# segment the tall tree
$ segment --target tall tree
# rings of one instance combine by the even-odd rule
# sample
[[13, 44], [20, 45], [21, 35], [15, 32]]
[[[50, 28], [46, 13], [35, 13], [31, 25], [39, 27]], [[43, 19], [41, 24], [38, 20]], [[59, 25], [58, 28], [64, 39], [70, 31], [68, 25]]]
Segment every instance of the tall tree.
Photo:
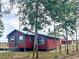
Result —
[[[51, 23], [54, 22], [54, 24], [57, 22], [60, 24], [56, 27], [54, 27], [54, 29], [55, 30], [55, 28], [60, 28], [64, 30], [66, 33], [66, 38], [68, 41], [68, 31], [72, 31], [69, 29], [74, 29], [72, 25], [76, 24], [75, 23], [75, 16], [74, 12], [78, 5], [78, 1], [74, 1], [73, 3], [73, 0], [11, 0], [9, 1], [13, 4], [17, 4], [15, 3], [19, 4], [17, 5], [21, 7], [21, 10], [17, 13], [21, 15], [21, 19], [20, 17], [22, 23], [24, 26], [29, 25], [29, 27], [35, 30], [37, 28], [39, 30], [43, 29], [44, 27], [45, 26], [50, 24], [50, 20], [48, 20], [46, 16], [47, 16], [51, 17], [52, 21]], [[68, 43], [67, 45], [67, 55], [68, 53]], [[54, 37], [55, 35], [55, 31], [54, 31]], [[37, 27], [36, 25], [37, 23]]]
[[[43, 2], [46, 8], [49, 12], [51, 14], [49, 14], [54, 22], [58, 22], [59, 24], [57, 28], [60, 29], [58, 28], [63, 28], [64, 31], [65, 29], [66, 34], [66, 38], [68, 41], [68, 31], [72, 31], [69, 29], [73, 29], [74, 31], [74, 27], [71, 25], [75, 25], [76, 24], [75, 21], [75, 16], [76, 16], [74, 12], [78, 6], [79, 4], [78, 5], [79, 2], [77, 1], [70, 0], [72, 1], [68, 0], [58, 0], [60, 1], [56, 0], [46, 0]], [[67, 46], [67, 52], [66, 52], [68, 55], [68, 43]]]
[[[31, 27], [28, 29], [32, 29], [35, 30], [35, 34], [34, 47], [34, 51], [37, 50], [36, 51], [36, 58], [38, 58], [38, 30], [39, 30], [43, 29], [46, 25], [50, 25], [50, 20], [47, 19], [46, 12], [44, 7], [42, 3], [38, 0], [15, 0], [17, 1], [13, 0], [10, 0], [10, 3], [13, 4], [17, 3], [20, 8], [19, 12], [17, 13], [21, 15], [21, 17], [20, 17], [22, 25], [24, 25], [26, 28], [26, 26]], [[33, 57], [34, 59], [35, 52], [34, 52], [33, 53]]]
[[3, 34], [4, 26], [2, 20], [2, 6], [1, 2], [3, 1], [0, 0], [0, 38]]

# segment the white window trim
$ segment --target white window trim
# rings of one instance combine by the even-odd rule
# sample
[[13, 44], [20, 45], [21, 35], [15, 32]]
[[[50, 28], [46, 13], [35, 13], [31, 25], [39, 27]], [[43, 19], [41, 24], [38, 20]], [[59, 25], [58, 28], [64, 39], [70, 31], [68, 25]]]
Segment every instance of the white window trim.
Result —
[[24, 41], [24, 36], [19, 36], [19, 43], [23, 43]]
[[[15, 37], [11, 37], [10, 41], [12, 44], [15, 40]], [[12, 41], [13, 41], [13, 42], [12, 43]]]
[[43, 45], [45, 43], [43, 38], [41, 38], [37, 41], [42, 42], [41, 44], [37, 43], [40, 45]]

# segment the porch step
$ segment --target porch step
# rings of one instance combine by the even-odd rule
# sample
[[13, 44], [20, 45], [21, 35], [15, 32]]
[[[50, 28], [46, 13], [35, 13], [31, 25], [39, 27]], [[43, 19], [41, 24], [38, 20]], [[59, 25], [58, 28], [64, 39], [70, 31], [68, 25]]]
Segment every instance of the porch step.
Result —
[[18, 51], [18, 47], [13, 47], [15, 48], [9, 48], [10, 51]]

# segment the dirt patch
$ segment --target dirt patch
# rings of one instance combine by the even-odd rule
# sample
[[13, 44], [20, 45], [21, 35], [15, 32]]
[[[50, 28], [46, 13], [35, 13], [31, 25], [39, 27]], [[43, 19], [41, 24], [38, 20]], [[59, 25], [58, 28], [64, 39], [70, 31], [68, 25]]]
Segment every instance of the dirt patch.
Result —
[[21, 55], [15, 55], [15, 57], [14, 55], [12, 59], [32, 59], [28, 57], [30, 56], [25, 56], [25, 57]]
[[57, 59], [79, 59], [79, 53], [74, 53], [67, 55], [58, 57]]

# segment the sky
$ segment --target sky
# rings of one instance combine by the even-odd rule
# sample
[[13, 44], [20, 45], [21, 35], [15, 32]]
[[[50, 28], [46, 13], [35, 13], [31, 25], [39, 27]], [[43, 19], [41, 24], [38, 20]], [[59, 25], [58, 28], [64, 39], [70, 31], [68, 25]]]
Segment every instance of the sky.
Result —
[[4, 35], [0, 38], [0, 42], [7, 42], [7, 38], [6, 38], [9, 33], [15, 29], [18, 29], [19, 27], [19, 22], [17, 18], [12, 15], [7, 15], [9, 16], [4, 16], [2, 20], [5, 28], [3, 34]]
[[[14, 10], [12, 10], [11, 14], [5, 14], [1, 15], [4, 17], [2, 17], [2, 21], [4, 25], [5, 29], [4, 30], [3, 35], [0, 39], [0, 42], [7, 42], [9, 40], [6, 38], [9, 33], [15, 29], [19, 29], [19, 21], [17, 17], [15, 17], [14, 13], [15, 15], [17, 11], [16, 7]], [[8, 0], [2, 0], [2, 11], [6, 10], [6, 7], [10, 7], [9, 6]]]

